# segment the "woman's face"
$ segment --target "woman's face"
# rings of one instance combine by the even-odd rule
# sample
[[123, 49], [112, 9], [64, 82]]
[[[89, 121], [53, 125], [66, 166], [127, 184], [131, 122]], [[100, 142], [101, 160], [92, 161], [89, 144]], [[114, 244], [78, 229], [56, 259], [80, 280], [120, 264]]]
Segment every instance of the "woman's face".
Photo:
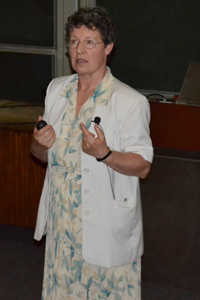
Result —
[[[96, 74], [98, 75], [105, 74], [107, 56], [109, 55], [113, 48], [113, 44], [110, 44], [105, 47], [100, 35], [100, 33], [97, 29], [95, 30], [91, 30], [84, 26], [79, 27], [81, 28], [74, 28], [70, 36], [70, 40], [76, 40], [80, 42], [77, 47], [73, 49], [69, 48], [69, 53], [71, 61], [72, 68], [80, 75], [91, 75]], [[98, 43], [95, 47], [91, 49], [87, 49], [83, 46], [82, 42], [89, 39], [94, 41]]]

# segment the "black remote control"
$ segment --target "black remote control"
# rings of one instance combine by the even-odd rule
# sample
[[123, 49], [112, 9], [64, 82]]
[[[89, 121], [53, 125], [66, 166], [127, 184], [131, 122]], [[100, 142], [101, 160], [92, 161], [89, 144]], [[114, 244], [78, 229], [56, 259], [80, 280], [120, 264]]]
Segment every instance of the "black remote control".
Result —
[[36, 126], [37, 130], [39, 130], [46, 126], [47, 125], [46, 121], [42, 120], [41, 120], [37, 122]]

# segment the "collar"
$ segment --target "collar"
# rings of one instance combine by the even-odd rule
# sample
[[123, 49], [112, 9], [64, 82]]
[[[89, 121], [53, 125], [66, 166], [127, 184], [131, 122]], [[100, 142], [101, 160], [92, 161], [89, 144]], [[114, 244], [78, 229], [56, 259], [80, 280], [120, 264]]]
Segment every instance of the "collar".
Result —
[[[111, 94], [111, 90], [113, 85], [114, 79], [113, 75], [112, 75], [109, 67], [107, 67], [107, 71], [102, 81], [94, 92], [91, 98], [94, 104], [100, 106], [109, 105], [110, 96]], [[77, 93], [78, 89], [78, 74], [74, 74], [76, 75], [71, 75], [73, 76], [72, 79], [65, 88], [61, 91], [60, 95], [66, 97], [64, 98], [69, 99], [70, 98], [72, 94]]]

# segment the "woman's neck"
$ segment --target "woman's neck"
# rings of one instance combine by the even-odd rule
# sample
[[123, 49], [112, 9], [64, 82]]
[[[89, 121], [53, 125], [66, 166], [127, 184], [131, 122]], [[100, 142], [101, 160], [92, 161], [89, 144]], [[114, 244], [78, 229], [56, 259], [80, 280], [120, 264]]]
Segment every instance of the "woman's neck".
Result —
[[94, 92], [99, 85], [103, 79], [107, 71], [106, 67], [103, 73], [102, 71], [101, 74], [85, 75], [81, 75], [79, 74], [78, 91], [83, 91], [81, 92], [88, 91], [93, 91]]

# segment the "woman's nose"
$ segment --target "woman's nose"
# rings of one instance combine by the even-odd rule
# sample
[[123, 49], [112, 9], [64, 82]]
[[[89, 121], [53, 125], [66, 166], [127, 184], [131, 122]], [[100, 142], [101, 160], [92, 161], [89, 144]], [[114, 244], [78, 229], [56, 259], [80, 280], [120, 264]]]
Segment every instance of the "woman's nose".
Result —
[[79, 42], [76, 48], [76, 52], [79, 53], [81, 53], [85, 51], [85, 48], [82, 42]]

